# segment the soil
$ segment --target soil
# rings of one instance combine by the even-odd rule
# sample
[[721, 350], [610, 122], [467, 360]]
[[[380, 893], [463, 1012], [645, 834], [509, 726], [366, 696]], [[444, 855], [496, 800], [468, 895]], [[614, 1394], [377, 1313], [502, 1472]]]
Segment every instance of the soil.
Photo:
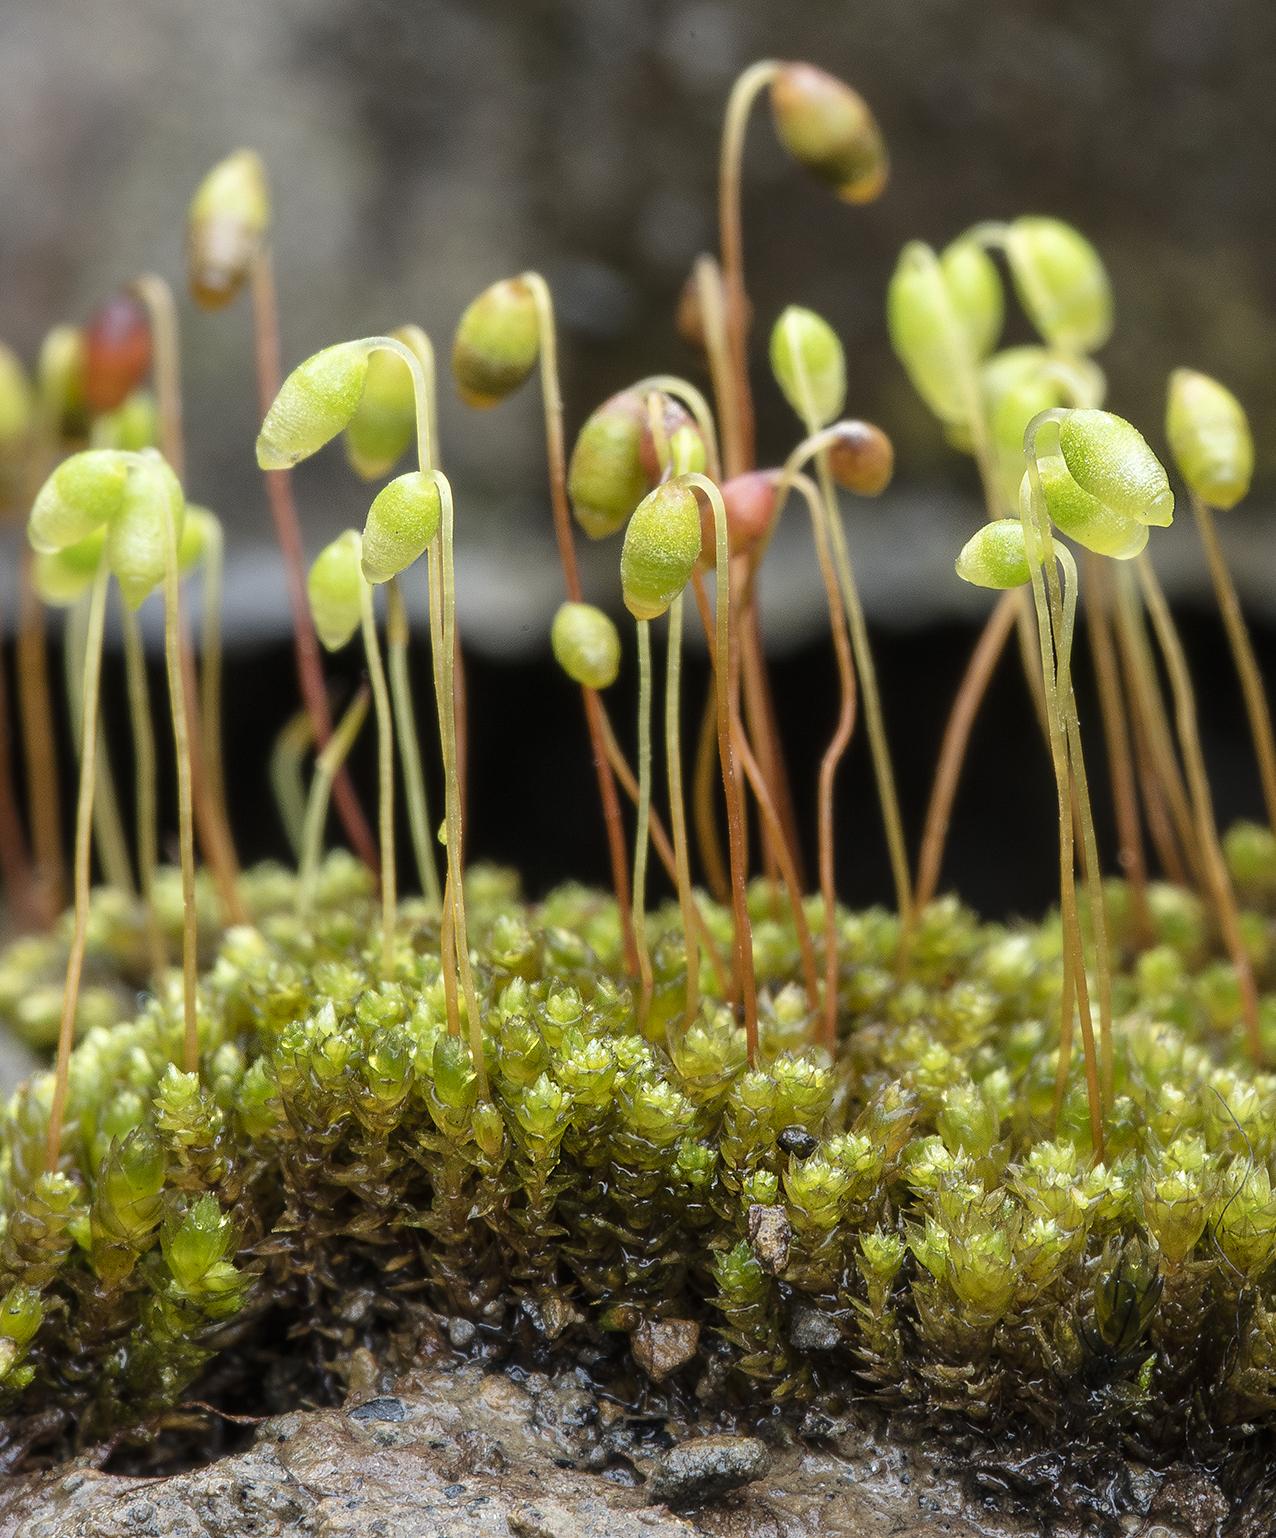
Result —
[[245, 1449], [162, 1479], [106, 1472], [90, 1457], [0, 1484], [0, 1538], [694, 1538], [1056, 1538], [1258, 1538], [1276, 1531], [1276, 1506], [1269, 1499], [1234, 1512], [1208, 1473], [1179, 1466], [1163, 1472], [1122, 1461], [1110, 1463], [1105, 1484], [1078, 1479], [1065, 1457], [1041, 1452], [1015, 1460], [978, 1444], [908, 1440], [874, 1412], [838, 1421], [810, 1415], [801, 1428], [775, 1417], [742, 1429], [637, 1411], [596, 1393], [583, 1374], [497, 1370], [475, 1363], [423, 1369], [383, 1390], [373, 1370], [343, 1409], [292, 1411], [261, 1422]]

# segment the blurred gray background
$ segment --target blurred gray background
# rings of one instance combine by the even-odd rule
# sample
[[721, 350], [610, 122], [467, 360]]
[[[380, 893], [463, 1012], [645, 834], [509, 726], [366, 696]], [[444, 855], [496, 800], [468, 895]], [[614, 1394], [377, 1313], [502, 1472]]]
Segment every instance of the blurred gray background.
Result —
[[[1165, 374], [1180, 362], [1218, 373], [1246, 400], [1262, 447], [1255, 497], [1227, 523], [1251, 599], [1269, 605], [1276, 590], [1276, 542], [1266, 532], [1276, 481], [1276, 92], [1276, 7], [1259, 0], [650, 0], [2, 0], [0, 29], [0, 335], [30, 358], [50, 324], [84, 317], [99, 298], [145, 266], [182, 281], [182, 220], [191, 189], [210, 163], [241, 143], [258, 147], [272, 168], [286, 362], [335, 340], [418, 320], [445, 349], [460, 310], [481, 285], [530, 265], [545, 271], [558, 298], [570, 426], [610, 391], [651, 370], [698, 368], [672, 330], [672, 306], [694, 256], [715, 241], [713, 203], [719, 118], [733, 75], [757, 56], [807, 57], [852, 81], [877, 109], [892, 151], [889, 193], [868, 210], [839, 206], [784, 158], [761, 111], [749, 140], [746, 201], [749, 278], [761, 332], [791, 299], [822, 310], [845, 338], [850, 360], [850, 410], [882, 422], [898, 443], [898, 482], [883, 500], [851, 512], [862, 577], [877, 622], [905, 624], [980, 600], [952, 577], [952, 555], [977, 520], [971, 469], [945, 447], [887, 349], [883, 289], [901, 244], [916, 235], [940, 244], [975, 220], [1050, 211], [1075, 222], [1099, 244], [1117, 288], [1118, 331], [1103, 356], [1113, 403], [1159, 442]], [[531, 387], [496, 413], [470, 414], [445, 392], [442, 448], [458, 492], [463, 627], [480, 647], [540, 643], [560, 586], [548, 529], [537, 391]], [[184, 307], [191, 492], [231, 524], [230, 636], [243, 642], [284, 618], [252, 443], [256, 425], [246, 302], [211, 318]], [[299, 485], [310, 550], [343, 524], [360, 521], [369, 496], [334, 451], [304, 468]], [[797, 637], [819, 617], [797, 527], [769, 581], [771, 635]], [[795, 432], [762, 367], [757, 370], [763, 453], [780, 458]], [[1170, 580], [1190, 583], [1200, 563], [1187, 521], [1155, 545]], [[594, 596], [615, 597], [615, 549], [594, 552]]]

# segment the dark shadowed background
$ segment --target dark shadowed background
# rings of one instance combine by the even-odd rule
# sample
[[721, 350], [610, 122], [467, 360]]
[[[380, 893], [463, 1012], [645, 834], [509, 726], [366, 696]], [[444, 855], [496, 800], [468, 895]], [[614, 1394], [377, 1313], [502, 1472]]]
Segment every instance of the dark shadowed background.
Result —
[[[748, 272], [761, 334], [789, 300], [824, 312], [848, 346], [851, 411], [878, 420], [896, 440], [900, 473], [885, 498], [847, 511], [875, 632], [907, 808], [916, 828], [945, 708], [986, 600], [954, 579], [951, 557], [979, 518], [970, 467], [945, 447], [886, 346], [882, 293], [901, 244], [915, 235], [940, 244], [976, 220], [1050, 211], [1078, 224], [1098, 245], [1114, 277], [1119, 327], [1102, 356], [1113, 404], [1160, 445], [1165, 374], [1181, 362], [1219, 374], [1247, 403], [1261, 448], [1253, 498], [1224, 527], [1267, 651], [1276, 582], [1276, 543], [1267, 532], [1276, 481], [1275, 9], [1259, 0], [860, 0], [695, 0], [691, 3], [560, 0], [3, 0], [0, 24], [0, 335], [29, 357], [54, 321], [82, 318], [99, 298], [143, 267], [181, 280], [182, 219], [191, 190], [207, 165], [241, 143], [258, 147], [272, 170], [286, 361], [331, 341], [417, 320], [445, 347], [464, 303], [486, 282], [531, 265], [548, 275], [558, 302], [570, 425], [612, 390], [646, 372], [698, 367], [672, 332], [672, 305], [695, 254], [713, 243], [715, 166], [721, 110], [734, 74], [757, 56], [806, 57], [850, 79], [878, 110], [894, 161], [888, 195], [867, 210], [839, 206], [786, 160], [759, 112], [745, 169]], [[457, 490], [462, 629], [474, 649], [474, 848], [527, 863], [539, 877], [603, 873], [576, 701], [548, 663], [545, 636], [560, 584], [548, 530], [537, 394], [530, 388], [498, 412], [475, 417], [444, 392], [442, 449]], [[191, 496], [218, 509], [230, 530], [231, 760], [252, 852], [279, 847], [260, 758], [292, 702], [278, 575], [252, 452], [255, 418], [246, 305], [215, 317], [184, 309]], [[1034, 753], [1014, 673], [994, 697], [963, 806], [952, 869], [969, 895], [993, 908], [1036, 904], [1048, 894], [1051, 789]], [[780, 643], [779, 686], [795, 764], [806, 780], [833, 719], [832, 682], [808, 549], [795, 537], [768, 576], [767, 632]], [[1158, 566], [1186, 603], [1223, 813], [1258, 809], [1234, 692], [1206, 596], [1190, 519], [1155, 541]], [[332, 453], [306, 468], [298, 480], [310, 549], [363, 513], [368, 495]], [[845, 793], [865, 810], [844, 820], [848, 892], [885, 893], [863, 765], [857, 762]], [[757, 352], [762, 454], [780, 458], [795, 435]], [[615, 605], [615, 549], [593, 551], [591, 597]]]

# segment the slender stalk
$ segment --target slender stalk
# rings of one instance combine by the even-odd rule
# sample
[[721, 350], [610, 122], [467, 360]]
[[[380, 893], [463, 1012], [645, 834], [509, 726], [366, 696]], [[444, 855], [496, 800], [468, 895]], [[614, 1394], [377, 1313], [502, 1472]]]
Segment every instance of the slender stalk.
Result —
[[174, 741], [178, 795], [178, 828], [183, 906], [183, 1068], [188, 1073], [196, 1073], [200, 1064], [196, 999], [198, 956], [191, 734], [188, 716], [187, 671], [183, 666], [182, 626], [177, 536], [174, 523], [166, 507], [164, 515], [165, 565], [163, 584], [166, 665]]
[[[601, 714], [605, 752], [618, 784], [633, 805], [637, 806], [639, 792], [637, 778], [616, 738], [605, 710]], [[700, 945], [717, 975], [720, 987], [729, 995], [731, 991], [731, 972], [703, 915], [693, 898], [693, 916]], [[650, 828], [651, 842], [671, 882], [677, 887], [678, 881], [676, 854], [656, 808], [652, 806], [650, 814]]]
[[638, 956], [639, 980], [638, 1020], [639, 1030], [645, 1032], [654, 986], [647, 934], [645, 909], [652, 771], [651, 717], [652, 713], [652, 673], [650, 621], [636, 620], [639, 669], [638, 734], [638, 796], [633, 867], [633, 917]]
[[[1104, 1157], [1103, 1100], [1085, 972], [1085, 956], [1076, 903], [1072, 806], [1067, 735], [1062, 723], [1056, 664], [1059, 642], [1047, 593], [1045, 568], [1053, 569], [1052, 543], [1035, 458], [1029, 453], [1028, 462], [1031, 489], [1030, 505], [1021, 508], [1037, 622], [1040, 657], [1056, 786], [1059, 833], [1060, 904], [1063, 931], [1065, 978], [1064, 1000], [1069, 1010], [1075, 994], [1082, 1032], [1092, 1143], [1096, 1159]], [[1065, 1040], [1071, 1042], [1071, 1026], [1061, 1021], [1061, 1057]], [[1060, 1074], [1068, 1072], [1065, 1064], [1061, 1063]]]
[[[34, 585], [34, 553], [24, 539], [19, 560], [19, 602], [15, 657], [20, 733], [36, 882], [42, 917], [47, 924], [61, 909], [64, 899], [65, 865], [59, 794], [59, 768], [54, 732], [53, 693], [50, 680], [47, 617]], [[34, 462], [37, 477], [49, 456], [36, 454]]]
[[317, 757], [314, 774], [304, 810], [304, 824], [300, 839], [300, 856], [297, 890], [297, 917], [304, 922], [308, 920], [313, 909], [319, 867], [322, 860], [324, 836], [333, 779], [341, 764], [347, 757], [366, 719], [370, 697], [368, 688], [364, 684], [344, 713], [328, 743]]
[[[561, 393], [557, 360], [556, 322], [549, 287], [537, 272], [522, 274], [533, 296], [538, 320], [540, 375], [551, 504], [557, 547], [569, 601], [580, 602], [582, 595], [567, 488], [566, 454]], [[627, 969], [635, 973], [640, 960], [631, 905], [629, 871], [625, 848], [623, 823], [615, 782], [603, 743], [600, 701], [597, 692], [582, 687], [582, 696], [607, 836], [613, 888], [617, 903]]]
[[394, 940], [397, 903], [397, 882], [394, 821], [394, 741], [392, 708], [378, 640], [371, 585], [362, 582], [360, 607], [361, 627], [377, 728], [378, 752], [378, 809], [380, 856], [381, 920], [381, 971], [387, 980], [394, 971]]
[[1172, 883], [1185, 887], [1192, 886], [1193, 879], [1177, 841], [1175, 829], [1159, 779], [1138, 681], [1139, 670], [1127, 610], [1129, 574], [1118, 569], [1114, 585], [1113, 628], [1124, 696], [1129, 705], [1129, 720], [1140, 794], [1150, 838], [1163, 873]]
[[1074, 816], [1078, 817], [1085, 856], [1083, 870], [1093, 939], [1100, 1028], [1100, 1066], [1105, 1110], [1110, 1110], [1114, 1092], [1114, 1034], [1112, 1004], [1111, 959], [1106, 904], [1071, 670], [1079, 583], [1075, 561], [1066, 546], [1055, 543], [1055, 555], [1066, 576], [1066, 589], [1061, 590], [1054, 564], [1047, 566], [1047, 588], [1057, 641], [1058, 687], [1067, 739], [1073, 787]]
[[[758, 563], [753, 562], [740, 589], [736, 605], [737, 627], [741, 640], [742, 681], [748, 730], [756, 748], [764, 779], [778, 809], [789, 856], [801, 871], [800, 849], [791, 786], [780, 742], [772, 691], [761, 638], [757, 593]], [[725, 425], [739, 426], [738, 387], [727, 320], [722, 273], [710, 256], [697, 259], [694, 276], [718, 419]], [[763, 852], [767, 875], [777, 893], [778, 857], [770, 834], [764, 825]], [[710, 814], [705, 826], [712, 830], [717, 858], [721, 864], [720, 850], [716, 846], [716, 823]], [[738, 442], [728, 455], [728, 474], [734, 474], [732, 454], [738, 451]], [[708, 779], [711, 784], [713, 767], [710, 762]]]
[[[314, 740], [323, 749], [332, 734], [332, 723], [317, 638], [307, 599], [304, 550], [289, 470], [264, 472], [269, 505], [284, 566], [293, 624], [294, 646], [299, 689], [312, 724]], [[277, 296], [270, 252], [263, 242], [254, 256], [251, 279], [254, 338], [254, 359], [260, 412], [264, 417], [279, 390], [282, 375]], [[343, 767], [334, 780], [333, 801], [352, 848], [371, 869], [377, 866], [375, 841], [347, 770]]]
[[314, 739], [309, 714], [303, 707], [290, 718], [276, 738], [270, 755], [269, 774], [272, 791], [294, 859], [299, 861], [302, 856], [306, 812], [308, 801], [302, 777], [302, 760]]
[[744, 728], [737, 714], [732, 723], [733, 740], [740, 764], [753, 790], [763, 824], [775, 839], [781, 877], [789, 896], [808, 1006], [813, 1016], [817, 1015], [822, 1005], [819, 971], [813, 943], [803, 904], [803, 888], [796, 866], [789, 855], [781, 833], [778, 811], [774, 804], [760, 767], [750, 747]]
[[693, 818], [700, 858], [709, 891], [718, 903], [727, 904], [730, 899], [730, 882], [720, 836], [714, 802], [714, 791], [716, 748], [716, 702], [712, 689], [706, 696], [698, 738], [693, 774]]
[[839, 676], [840, 695], [839, 712], [834, 733], [821, 759], [818, 786], [818, 827], [819, 875], [824, 914], [825, 970], [823, 1008], [823, 1045], [832, 1054], [836, 1048], [838, 1012], [838, 960], [834, 813], [834, 790], [836, 773], [853, 735], [857, 702], [856, 676], [844, 611], [829, 547], [824, 504], [817, 489], [806, 475], [795, 474], [791, 482], [807, 501], [828, 609]]
[[976, 643], [945, 727], [925, 819], [914, 889], [915, 912], [921, 913], [935, 898], [952, 809], [973, 725], [1019, 612], [1018, 590], [1008, 590], [1000, 596]]
[[185, 483], [185, 457], [179, 335], [176, 305], [170, 285], [155, 273], [140, 274], [129, 286], [146, 311], [151, 335], [154, 361], [153, 370], [158, 411], [159, 448], [180, 482]]
[[849, 553], [827, 451], [834, 430], [821, 431], [798, 348], [793, 350], [798, 366], [798, 384], [808, 436], [785, 464], [782, 485], [808, 460], [814, 459], [834, 565], [838, 579], [863, 701], [873, 767], [895, 889], [897, 907], [904, 936], [911, 929], [914, 906], [910, 869], [892, 762], [863, 609]]
[[152, 976], [158, 982], [167, 964], [166, 951], [154, 904], [154, 880], [158, 863], [156, 750], [143, 645], [136, 615], [125, 606], [123, 616], [124, 655], [134, 754], [137, 865]]
[[756, 1066], [758, 1050], [757, 999], [744, 858], [743, 799], [735, 766], [732, 729], [732, 665], [729, 561], [725, 510], [718, 487], [703, 475], [691, 474], [686, 480], [708, 499], [714, 514], [716, 594], [715, 637], [717, 663], [714, 672], [719, 751], [728, 824], [735, 948], [735, 966], [744, 1017], [748, 1064]]
[[[17, 786], [15, 780], [9, 720], [8, 683], [3, 658], [0, 656], [0, 873], [3, 877], [4, 897], [12, 917], [24, 927], [40, 918], [40, 904], [25, 833], [19, 813]], [[4, 627], [0, 623], [0, 637]]]
[[665, 750], [670, 818], [674, 844], [675, 882], [680, 909], [686, 965], [686, 978], [683, 1017], [684, 1030], [689, 1028], [699, 1011], [700, 989], [700, 944], [697, 913], [691, 880], [681, 761], [681, 666], [683, 623], [683, 596], [680, 592], [670, 606], [667, 643], [665, 699]]
[[772, 83], [780, 67], [775, 60], [763, 60], [744, 71], [733, 86], [726, 109], [720, 155], [718, 201], [720, 250], [732, 384], [732, 413], [723, 422], [726, 467], [729, 477], [749, 468], [754, 456], [754, 418], [747, 366], [747, 300], [744, 277], [741, 202], [741, 180], [744, 145], [750, 111], [758, 96]]
[[74, 909], [73, 928], [66, 969], [54, 1075], [54, 1085], [47, 1135], [45, 1165], [47, 1172], [58, 1169], [69, 1079], [69, 1062], [74, 1040], [76, 1018], [86, 945], [91, 889], [91, 844], [98, 750], [98, 731], [101, 660], [109, 571], [105, 558], [101, 560], [89, 598], [80, 722], [80, 766], [75, 825], [73, 871]]
[[[102, 873], [108, 884], [127, 894], [136, 893], [109, 755], [100, 727], [95, 733], [97, 785], [93, 804], [94, 840]], [[68, 612], [64, 641], [66, 681], [73, 737], [77, 753], [83, 748], [80, 722], [85, 685], [91, 604], [87, 601], [76, 605]]]
[[1206, 555], [1217, 600], [1241, 685], [1258, 763], [1269, 824], [1276, 833], [1276, 740], [1262, 675], [1250, 638], [1234, 583], [1218, 537], [1213, 510], [1207, 503], [1193, 495], [1192, 506]]
[[1148, 749], [1148, 762], [1153, 776], [1146, 789], [1158, 786], [1194, 886], [1204, 894], [1210, 890], [1207, 858], [1200, 847], [1194, 817], [1175, 751], [1161, 686], [1146, 629], [1142, 604], [1134, 574], [1124, 563], [1117, 573], [1117, 628], [1128, 663], [1130, 692]]
[[1087, 629], [1103, 720], [1118, 842], [1117, 859], [1128, 884], [1136, 943], [1141, 949], [1152, 944], [1154, 931], [1147, 893], [1147, 868], [1141, 833], [1138, 797], [1127, 717], [1113, 642], [1109, 574], [1103, 561], [1087, 551], [1085, 562], [1090, 598], [1086, 606]]
[[1247, 1048], [1255, 1064], [1263, 1061], [1258, 995], [1251, 963], [1244, 942], [1235, 895], [1218, 835], [1208, 777], [1198, 731], [1195, 694], [1183, 648], [1154, 568], [1144, 553], [1136, 558], [1139, 581], [1166, 666], [1173, 698], [1180, 750], [1187, 773], [1199, 845], [1204, 856], [1222, 938], [1237, 977]]
[[209, 519], [202, 565], [203, 577], [200, 658], [202, 761], [208, 799], [234, 850], [226, 795], [223, 746], [222, 695], [223, 652], [222, 635], [222, 598], [224, 579], [224, 540], [220, 524], [214, 519]]
[[[432, 350], [424, 363], [418, 354], [395, 338], [380, 336], [368, 339], [368, 345], [396, 353], [408, 366], [413, 380], [419, 470], [433, 477], [438, 489], [441, 507], [440, 528], [427, 549], [431, 650], [444, 773], [448, 880], [443, 897], [451, 912], [450, 921], [457, 968], [466, 1005], [470, 1044], [480, 1097], [487, 1098], [488, 1082], [484, 1055], [482, 1024], [472, 972], [465, 906], [463, 840], [464, 812], [457, 735], [457, 651], [454, 558], [454, 502], [450, 482], [433, 464], [434, 440], [433, 391], [425, 370], [432, 367]], [[459, 1032], [455, 999], [449, 994], [449, 1030]]]
[[405, 786], [410, 830], [420, 887], [428, 902], [437, 910], [442, 905], [442, 893], [433, 850], [434, 844], [410, 682], [408, 656], [410, 632], [400, 585], [397, 578], [386, 584], [388, 669], [396, 732]]
[[[188, 712], [188, 725], [193, 812], [198, 843], [216, 892], [223, 923], [229, 926], [246, 922], [246, 912], [239, 890], [239, 865], [227, 822], [217, 815], [211, 800], [204, 790], [204, 764], [202, 750], [202, 725], [199, 712], [191, 708]], [[193, 650], [184, 623], [179, 630], [179, 657], [187, 700], [192, 701], [198, 697], [199, 687]]]

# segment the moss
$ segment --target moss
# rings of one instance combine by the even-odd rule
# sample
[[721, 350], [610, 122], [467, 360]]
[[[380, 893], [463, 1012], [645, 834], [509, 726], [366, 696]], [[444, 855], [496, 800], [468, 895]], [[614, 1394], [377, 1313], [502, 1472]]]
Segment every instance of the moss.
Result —
[[[0, 1392], [12, 1423], [58, 1427], [82, 1440], [137, 1425], [180, 1402], [215, 1357], [221, 1384], [282, 1336], [304, 1340], [308, 1393], [332, 1391], [361, 1347], [402, 1362], [434, 1316], [463, 1317], [525, 1351], [578, 1353], [598, 1373], [636, 1371], [628, 1337], [655, 1319], [696, 1320], [702, 1345], [676, 1380], [707, 1395], [827, 1403], [870, 1392], [915, 1411], [1088, 1435], [1128, 1435], [1164, 1451], [1273, 1420], [1276, 1347], [1276, 1078], [1242, 1059], [1237, 991], [1194, 902], [1155, 888], [1156, 945], [1135, 957], [1122, 933], [1123, 889], [1112, 886], [1117, 950], [1116, 1098], [1105, 1165], [1092, 1161], [1083, 1085], [1069, 1087], [1053, 1126], [1060, 950], [1058, 924], [990, 926], [947, 898], [922, 915], [908, 977], [895, 975], [896, 921], [881, 911], [839, 915], [841, 1031], [835, 1060], [814, 1046], [789, 925], [760, 936], [761, 1059], [748, 1070], [741, 1031], [711, 988], [691, 1029], [679, 1028], [675, 909], [652, 917], [661, 1007], [639, 1035], [610, 900], [574, 885], [529, 905], [506, 874], [475, 870], [468, 891], [491, 1099], [481, 1101], [467, 1047], [447, 1030], [436, 921], [409, 903], [401, 909], [391, 976], [379, 979], [371, 878], [345, 856], [326, 860], [311, 922], [294, 918], [292, 878], [264, 869], [244, 879], [254, 923], [219, 934], [206, 913], [198, 1079], [171, 1066], [183, 1031], [179, 982], [107, 1022], [82, 1006], [62, 1170], [42, 1174], [49, 1077], [23, 1086], [5, 1111], [0, 1249]], [[1271, 986], [1276, 843], [1252, 827], [1228, 839], [1258, 973]], [[137, 965], [137, 918], [106, 891], [95, 900], [93, 964], [103, 987], [123, 1001]], [[0, 997], [11, 1025], [26, 1019], [19, 1001], [57, 972], [59, 944], [22, 942], [0, 956]]]

